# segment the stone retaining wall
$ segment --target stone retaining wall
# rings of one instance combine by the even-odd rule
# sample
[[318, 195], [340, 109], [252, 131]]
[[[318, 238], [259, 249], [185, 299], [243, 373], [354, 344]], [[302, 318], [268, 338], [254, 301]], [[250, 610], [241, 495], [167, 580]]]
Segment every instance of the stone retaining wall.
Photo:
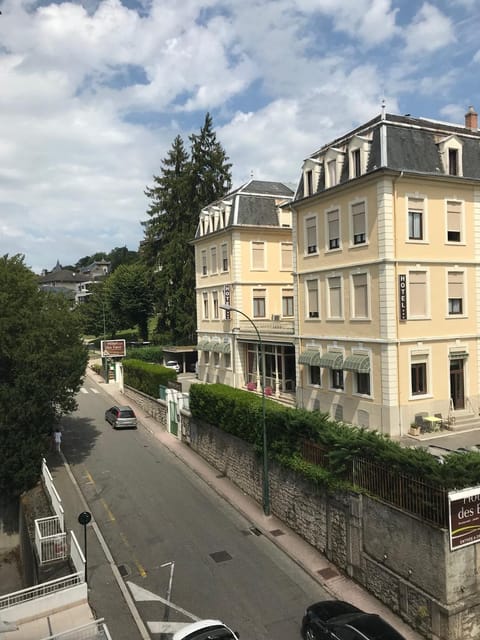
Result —
[[[480, 547], [476, 544], [450, 553], [447, 531], [430, 526], [414, 516], [370, 497], [352, 492], [326, 493], [301, 476], [271, 462], [269, 472], [271, 511], [280, 519], [322, 553], [341, 570], [356, 580], [427, 637], [442, 640], [471, 640], [480, 638]], [[257, 501], [262, 502], [262, 461], [245, 442], [210, 425], [196, 421], [186, 412], [182, 412], [183, 436], [195, 451]]]

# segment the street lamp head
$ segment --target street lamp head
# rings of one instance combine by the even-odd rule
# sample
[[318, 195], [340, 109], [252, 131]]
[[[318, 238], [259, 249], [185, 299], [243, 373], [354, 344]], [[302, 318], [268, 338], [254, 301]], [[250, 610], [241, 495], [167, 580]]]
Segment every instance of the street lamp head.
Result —
[[232, 305], [224, 304], [220, 304], [219, 307], [220, 308], [224, 310], [229, 311], [233, 309], [231, 306]]

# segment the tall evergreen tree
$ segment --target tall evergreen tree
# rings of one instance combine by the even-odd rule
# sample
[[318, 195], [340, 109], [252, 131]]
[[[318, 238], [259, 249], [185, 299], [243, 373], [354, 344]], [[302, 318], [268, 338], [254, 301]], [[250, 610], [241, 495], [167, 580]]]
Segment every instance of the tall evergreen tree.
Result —
[[147, 212], [151, 219], [143, 223], [145, 227], [145, 239], [143, 245], [143, 256], [146, 264], [156, 272], [156, 293], [158, 304], [159, 331], [168, 333], [176, 344], [194, 342], [196, 327], [195, 269], [194, 249], [189, 243], [194, 238], [200, 212], [203, 207], [225, 195], [231, 187], [230, 164], [223, 148], [216, 138], [209, 113], [199, 134], [190, 135], [191, 153], [189, 158], [180, 135], [176, 137], [166, 159], [162, 163], [162, 174], [154, 177], [154, 186], [144, 192], [152, 201]]

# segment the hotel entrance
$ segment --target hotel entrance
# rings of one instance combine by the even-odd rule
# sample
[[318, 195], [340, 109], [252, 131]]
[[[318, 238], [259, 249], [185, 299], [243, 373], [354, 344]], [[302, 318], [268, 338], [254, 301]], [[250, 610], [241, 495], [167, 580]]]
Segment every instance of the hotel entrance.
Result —
[[450, 394], [454, 410], [465, 409], [464, 375], [464, 360], [459, 358], [450, 359]]

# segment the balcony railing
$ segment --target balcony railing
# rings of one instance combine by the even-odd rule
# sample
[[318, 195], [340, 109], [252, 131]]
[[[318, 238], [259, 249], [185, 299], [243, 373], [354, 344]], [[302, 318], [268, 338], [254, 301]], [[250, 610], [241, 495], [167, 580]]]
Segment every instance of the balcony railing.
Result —
[[62, 560], [68, 557], [68, 548], [66, 534], [62, 529], [61, 520], [58, 516], [35, 519], [35, 544], [40, 564], [44, 564], [58, 560]]
[[[261, 334], [271, 333], [275, 334], [292, 335], [294, 334], [294, 320], [292, 319], [277, 318], [267, 319], [259, 319], [253, 318], [254, 322]], [[238, 320], [238, 325], [242, 333], [255, 333], [251, 323], [247, 320], [242, 318], [243, 319]]]

